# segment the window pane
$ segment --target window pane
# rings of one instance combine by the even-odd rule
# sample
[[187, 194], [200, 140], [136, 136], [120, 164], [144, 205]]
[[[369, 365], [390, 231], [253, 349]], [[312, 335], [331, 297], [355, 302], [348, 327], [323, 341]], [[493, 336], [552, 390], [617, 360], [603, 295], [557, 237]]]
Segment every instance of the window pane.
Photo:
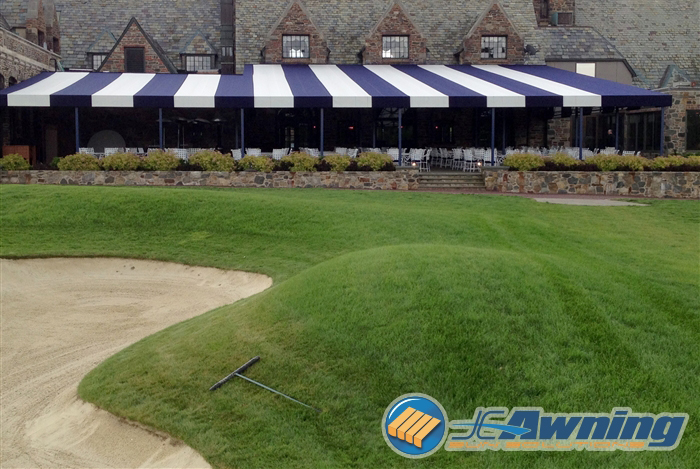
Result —
[[125, 68], [126, 72], [131, 73], [143, 73], [145, 69], [144, 48], [140, 47], [124, 47], [125, 55]]
[[482, 36], [481, 45], [481, 58], [486, 59], [504, 59], [507, 55], [507, 36]]
[[212, 55], [191, 55], [186, 57], [186, 71], [212, 70]]
[[382, 58], [397, 58], [402, 59], [409, 58], [409, 36], [383, 36], [382, 53]]
[[92, 57], [92, 68], [95, 70], [99, 69], [99, 68], [104, 60], [106, 59], [107, 55], [108, 54], [93, 54]]
[[283, 35], [283, 58], [310, 58], [309, 49], [309, 36], [305, 35], [301, 36], [302, 35]]

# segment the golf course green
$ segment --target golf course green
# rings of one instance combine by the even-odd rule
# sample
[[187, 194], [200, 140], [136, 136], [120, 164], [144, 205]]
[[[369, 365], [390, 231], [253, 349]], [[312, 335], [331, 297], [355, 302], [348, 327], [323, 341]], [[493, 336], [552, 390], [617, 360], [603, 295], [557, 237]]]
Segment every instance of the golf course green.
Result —
[[[521, 197], [368, 191], [22, 186], [0, 185], [0, 257], [107, 256], [152, 259], [270, 274], [275, 284], [262, 293], [163, 330], [118, 353], [87, 374], [79, 388], [80, 397], [115, 414], [155, 427], [185, 441], [215, 467], [228, 468], [605, 468], [700, 468], [700, 201], [647, 200], [644, 207], [594, 207], [545, 204]], [[679, 447], [669, 452], [441, 452], [422, 460], [405, 460], [385, 445], [380, 426], [385, 407], [397, 397], [408, 392], [426, 393], [439, 401], [451, 419], [470, 419], [476, 407], [542, 407], [547, 412], [610, 412], [614, 406], [645, 413], [689, 413], [689, 421]], [[323, 410], [319, 414], [239, 379], [234, 379], [213, 393], [208, 388], [256, 354], [262, 357], [245, 375]]]

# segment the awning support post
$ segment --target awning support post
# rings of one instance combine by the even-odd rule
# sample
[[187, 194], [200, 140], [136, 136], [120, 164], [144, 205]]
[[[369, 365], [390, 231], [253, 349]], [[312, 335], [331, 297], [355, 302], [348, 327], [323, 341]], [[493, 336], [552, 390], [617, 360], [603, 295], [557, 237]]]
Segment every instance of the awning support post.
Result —
[[162, 108], [159, 108], [159, 146], [162, 151], [164, 149], [164, 145], [163, 124], [163, 112]]
[[80, 149], [80, 138], [79, 117], [79, 111], [78, 107], [75, 107], [75, 143], [76, 153], [79, 153]]
[[578, 132], [579, 136], [579, 160], [583, 160], [583, 109], [581, 106], [579, 109], [579, 120], [578, 124], [579, 130]]
[[619, 149], [619, 108], [615, 108], [615, 122], [616, 120], [615, 127], [615, 150], [618, 151]]
[[323, 158], [324, 154], [324, 147], [325, 143], [324, 138], [324, 108], [320, 108], [320, 157]]
[[660, 156], [664, 156], [664, 150], [665, 128], [665, 107], [661, 107], [661, 111], [660, 132]]
[[494, 166], [495, 158], [495, 108], [491, 108], [491, 166]]
[[505, 155], [506, 151], [506, 109], [503, 109], [502, 112], [503, 113], [502, 118], [502, 127], [503, 125], [502, 134], [502, 154]]
[[241, 157], [245, 156], [245, 121], [244, 108], [240, 108], [240, 117], [241, 121], [240, 130], [240, 139]]
[[399, 166], [402, 166], [403, 163], [402, 158], [402, 108], [398, 108], [398, 156]]

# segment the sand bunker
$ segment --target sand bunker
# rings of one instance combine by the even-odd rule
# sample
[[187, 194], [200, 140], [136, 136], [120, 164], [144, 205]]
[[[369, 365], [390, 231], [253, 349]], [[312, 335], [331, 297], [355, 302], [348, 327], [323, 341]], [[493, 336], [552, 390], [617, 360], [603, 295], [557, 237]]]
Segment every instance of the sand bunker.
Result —
[[181, 468], [210, 467], [200, 455], [179, 441], [114, 416], [80, 400], [77, 396], [77, 386], [83, 376], [103, 360], [136, 341], [168, 326], [261, 291], [273, 284], [269, 278], [262, 275], [158, 262], [100, 258], [96, 259], [58, 259], [0, 260], [1, 368], [2, 383], [0, 387], [1, 425], [0, 464], [3, 468], [24, 467], [110, 467], [129, 468], [136, 467]]

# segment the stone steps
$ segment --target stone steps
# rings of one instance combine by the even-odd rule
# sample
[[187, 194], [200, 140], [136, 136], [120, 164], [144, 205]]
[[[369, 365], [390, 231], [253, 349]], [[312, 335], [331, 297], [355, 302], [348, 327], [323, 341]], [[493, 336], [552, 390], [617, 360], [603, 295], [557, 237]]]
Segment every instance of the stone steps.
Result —
[[456, 173], [421, 173], [418, 177], [418, 181], [420, 189], [439, 189], [458, 190], [462, 189], [469, 190], [485, 190], [484, 179], [482, 173]]

